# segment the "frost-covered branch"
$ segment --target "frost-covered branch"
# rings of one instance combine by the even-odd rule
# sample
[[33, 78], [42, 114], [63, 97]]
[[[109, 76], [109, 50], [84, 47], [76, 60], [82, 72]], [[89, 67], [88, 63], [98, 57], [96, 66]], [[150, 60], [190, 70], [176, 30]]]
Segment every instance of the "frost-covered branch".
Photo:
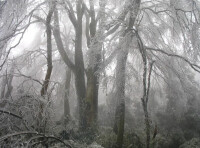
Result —
[[160, 49], [151, 48], [149, 47], [144, 47], [148, 50], [149, 50], [162, 53], [162, 54], [172, 57], [178, 58], [184, 61], [189, 64], [191, 68], [197, 72], [199, 72], [200, 74], [200, 66], [191, 62], [185, 57], [172, 53], [169, 53], [164, 51]]
[[74, 10], [73, 11], [73, 7], [71, 3], [71, 2], [68, 1], [70, 0], [66, 0], [65, 2], [64, 0], [64, 7], [66, 10], [68, 14], [69, 18], [70, 19], [72, 23], [75, 28], [77, 27], [77, 21]]
[[10, 115], [19, 119], [22, 119], [22, 117], [18, 115], [8, 111], [2, 110], [0, 110], [0, 112], [6, 114]]
[[[27, 25], [23, 27], [25, 29], [22, 31], [17, 33], [17, 35], [20, 35], [21, 33], [21, 36], [18, 41], [15, 45], [9, 48], [4, 60], [0, 66], [0, 71], [1, 71], [8, 58], [9, 55], [12, 49], [16, 48], [21, 42], [21, 41], [23, 38], [26, 31], [31, 24], [32, 24], [31, 21], [33, 13], [41, 6], [47, 2], [44, 2], [37, 5], [37, 6], [26, 15], [18, 22], [20, 23], [17, 23], [13, 31], [14, 33], [11, 34], [1, 39], [0, 38], [0, 42], [6, 40], [7, 40], [15, 36], [16, 36], [15, 32], [20, 30], [17, 30], [18, 27], [20, 27], [18, 26], [22, 24], [27, 17], [29, 17]], [[22, 29], [21, 27], [20, 31], [21, 29]]]
[[58, 17], [58, 13], [57, 8], [54, 12], [54, 21], [55, 29], [53, 30], [53, 34], [55, 39], [58, 50], [59, 51], [61, 56], [63, 60], [66, 64], [73, 72], [75, 71], [75, 67], [74, 62], [73, 64], [69, 57], [65, 51], [62, 39], [60, 33], [59, 21]]
[[13, 46], [9, 48], [9, 49], [4, 60], [0, 66], [0, 71], [1, 71], [8, 58], [9, 55], [12, 49], [16, 48], [20, 43], [23, 38], [24, 35], [29, 26], [30, 25], [28, 25], [21, 34], [21, 36], [17, 43]]
[[72, 148], [72, 146], [71, 145], [66, 143], [62, 140], [52, 135], [47, 135], [43, 133], [39, 133], [34, 131], [24, 131], [15, 133], [12, 134], [8, 134], [4, 136], [0, 137], [0, 142], [9, 138], [20, 135], [29, 135], [30, 134], [34, 135], [38, 135], [42, 136], [37, 138], [39, 138], [43, 137], [49, 139], [53, 139], [58, 141], [62, 143], [67, 147]]

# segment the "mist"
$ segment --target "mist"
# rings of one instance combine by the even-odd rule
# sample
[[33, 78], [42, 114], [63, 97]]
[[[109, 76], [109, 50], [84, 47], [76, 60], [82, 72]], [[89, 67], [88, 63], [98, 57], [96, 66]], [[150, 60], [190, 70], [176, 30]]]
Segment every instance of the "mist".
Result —
[[0, 148], [13, 148], [17, 147], [24, 148], [59, 148], [63, 147], [76, 148], [195, 148], [200, 147], [200, 36], [200, 2], [196, 0], [126, 0], [122, 1], [116, 0], [91, 0], [87, 1], [81, 0], [0, 0], [0, 135]]

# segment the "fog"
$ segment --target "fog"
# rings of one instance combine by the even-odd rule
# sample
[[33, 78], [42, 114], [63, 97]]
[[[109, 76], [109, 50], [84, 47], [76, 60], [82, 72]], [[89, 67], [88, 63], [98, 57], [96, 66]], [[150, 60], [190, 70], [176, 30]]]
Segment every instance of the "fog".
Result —
[[200, 147], [200, 49], [200, 27], [199, 23], [200, 13], [200, 4], [198, 0], [127, 0], [123, 1], [115, 0], [91, 0], [87, 1], [79, 0], [0, 0], [0, 135], [0, 147], [4, 148], [27, 147], [58, 148], [62, 147], [79, 148], [185, 148]]

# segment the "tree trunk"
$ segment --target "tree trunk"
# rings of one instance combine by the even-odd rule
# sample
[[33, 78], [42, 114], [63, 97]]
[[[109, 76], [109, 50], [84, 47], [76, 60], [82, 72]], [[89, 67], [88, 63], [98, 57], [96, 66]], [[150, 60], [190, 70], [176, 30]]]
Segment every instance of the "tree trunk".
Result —
[[144, 103], [143, 101], [143, 107], [145, 118], [145, 122], [146, 130], [145, 128], [146, 132], [146, 148], [149, 148], [150, 146], [150, 125], [149, 116], [148, 112], [147, 103]]
[[11, 94], [13, 89], [12, 82], [14, 74], [14, 64], [13, 67], [12, 67], [8, 78], [7, 85], [7, 92], [5, 94], [5, 98], [8, 98], [10, 95], [11, 97]]
[[136, 36], [138, 39], [138, 45], [139, 49], [143, 62], [143, 97], [141, 99], [144, 112], [145, 119], [146, 135], [146, 148], [149, 148], [150, 146], [150, 123], [148, 109], [149, 92], [150, 90], [150, 80], [151, 76], [152, 68], [154, 61], [150, 64], [149, 73], [148, 72], [148, 62], [146, 50], [143, 45], [143, 43], [137, 31], [136, 32]]
[[46, 21], [46, 26], [47, 42], [47, 70], [44, 82], [42, 86], [41, 92], [41, 96], [42, 96], [46, 95], [49, 83], [50, 77], [51, 77], [52, 69], [53, 65], [52, 67], [52, 45], [51, 40], [52, 36], [51, 38], [52, 35], [51, 28], [50, 24], [52, 16], [54, 9], [53, 7], [55, 7], [55, 4], [51, 4], [50, 7], [51, 7], [47, 16]]
[[81, 130], [85, 130], [87, 126], [86, 118], [85, 105], [86, 90], [85, 81], [84, 63], [83, 57], [82, 46], [82, 25], [83, 9], [83, 5], [81, 0], [78, 0], [76, 5], [77, 15], [77, 22], [75, 28], [75, 83], [77, 94], [78, 101], [79, 119], [79, 129]]
[[4, 75], [3, 77], [2, 80], [1, 84], [2, 82], [0, 93], [0, 100], [4, 100], [0, 103], [0, 107], [3, 108], [6, 106], [7, 102], [7, 101], [3, 99], [8, 99], [11, 94], [13, 89], [12, 82], [14, 74], [14, 64], [11, 68], [10, 72], [8, 75], [6, 71], [5, 77]]
[[117, 132], [117, 137], [116, 148], [122, 148], [123, 142], [124, 129], [125, 113], [125, 100], [123, 99], [121, 99], [121, 101], [119, 105], [117, 106], [116, 111], [115, 117], [116, 123], [114, 124], [118, 124], [116, 126], [117, 130], [118, 134]]
[[[55, 9], [55, 2], [51, 2], [49, 3], [50, 7], [49, 5], [49, 10], [46, 20], [46, 26], [47, 42], [47, 70], [44, 82], [43, 83], [41, 91], [41, 96], [44, 97], [45, 97], [46, 94], [47, 96], [48, 85], [49, 87], [49, 81], [51, 76], [52, 70], [52, 41], [51, 43], [52, 37], [51, 39], [52, 34], [51, 30], [51, 26], [50, 24], [54, 9]], [[44, 103], [42, 102], [40, 102], [40, 105], [38, 119], [37, 124], [38, 128], [37, 126], [39, 132], [45, 132], [45, 129], [46, 120], [45, 118], [44, 122], [40, 122], [43, 121]]]
[[94, 4], [93, 0], [90, 0], [90, 12], [89, 16], [91, 17], [91, 21], [89, 24], [87, 17], [88, 17], [86, 14], [86, 34], [89, 51], [89, 63], [87, 71], [87, 81], [86, 100], [86, 115], [87, 123], [88, 127], [94, 129], [92, 130], [96, 130], [97, 126], [98, 112], [98, 99], [99, 79], [99, 72], [98, 72], [101, 61], [102, 43], [104, 33], [105, 29], [105, 11], [106, 1], [104, 0], [100, 0], [99, 3], [100, 7], [99, 14], [99, 27], [97, 31], [97, 21], [95, 17]]
[[114, 131], [117, 135], [117, 139], [115, 147], [118, 148], [122, 148], [123, 142], [124, 127], [125, 117], [125, 99], [124, 101], [125, 95], [125, 81], [126, 75], [125, 77], [126, 67], [126, 63], [129, 50], [129, 45], [132, 41], [132, 37], [131, 29], [132, 29], [134, 24], [139, 10], [141, 0], [134, 0], [130, 2], [131, 6], [129, 9], [130, 16], [129, 17], [127, 20], [128, 22], [128, 26], [125, 30], [121, 31], [123, 32], [121, 36], [122, 36], [121, 40], [119, 42], [120, 47], [120, 51], [118, 53], [117, 57], [116, 76], [116, 90], [115, 94], [117, 103], [116, 108], [115, 116], [114, 129], [113, 128]]
[[55, 28], [54, 29], [54, 35], [57, 47], [63, 60], [67, 66], [71, 69], [75, 76], [75, 83], [77, 98], [78, 102], [79, 122], [79, 129], [84, 131], [87, 126], [86, 122], [85, 107], [86, 88], [85, 83], [85, 78], [84, 65], [82, 49], [82, 17], [83, 13], [82, 8], [82, 1], [80, 0], [76, 2], [77, 16], [77, 20], [73, 19], [75, 14], [73, 12], [69, 10], [69, 18], [70, 18], [75, 29], [75, 64], [72, 62], [71, 61], [68, 56], [63, 45], [62, 40], [60, 33], [59, 23], [58, 12], [59, 11], [55, 10], [54, 17]]
[[68, 122], [70, 117], [70, 113], [69, 98], [70, 87], [71, 75], [71, 71], [69, 68], [66, 72], [65, 88], [64, 101], [64, 120], [65, 126]]
[[119, 52], [117, 56], [117, 60], [116, 75], [116, 89], [115, 96], [117, 104], [116, 105], [115, 118], [114, 127], [114, 131], [117, 135], [117, 139], [115, 147], [117, 148], [121, 148], [123, 144], [124, 125], [125, 113], [125, 99], [124, 101], [125, 95], [125, 70], [128, 53], [128, 50], [126, 46], [124, 50], [122, 46], [122, 48]]
[[95, 75], [93, 71], [91, 70], [93, 69], [90, 69], [87, 74], [87, 84], [86, 107], [86, 115], [87, 123], [88, 127], [93, 128], [95, 129], [97, 125], [98, 111], [98, 90], [99, 86], [98, 84], [99, 80], [97, 75]]
[[0, 95], [1, 99], [4, 99], [6, 86], [7, 82], [7, 75], [2, 77], [1, 88], [1, 93], [0, 91], [1, 94]]

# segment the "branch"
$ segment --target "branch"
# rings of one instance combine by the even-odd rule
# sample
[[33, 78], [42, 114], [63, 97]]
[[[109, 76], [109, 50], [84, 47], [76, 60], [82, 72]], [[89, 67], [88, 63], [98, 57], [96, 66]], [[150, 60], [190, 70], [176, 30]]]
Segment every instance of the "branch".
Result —
[[85, 10], [86, 24], [86, 30], [85, 31], [86, 33], [87, 45], [89, 49], [90, 43], [91, 37], [90, 39], [90, 35], [89, 31], [90, 33], [89, 26], [89, 22], [90, 18], [89, 20], [89, 15]]
[[63, 60], [68, 67], [74, 72], [75, 70], [75, 66], [69, 58], [66, 52], [65, 51], [63, 43], [61, 38], [59, 25], [58, 12], [56, 9], [54, 12], [54, 23], [55, 27], [53, 31], [54, 36], [58, 50]]
[[[42, 81], [41, 83], [38, 79], [35, 79], [30, 76], [25, 75], [23, 74], [18, 70], [19, 73], [14, 73], [15, 78], [16, 77], [21, 77], [20, 76], [27, 78], [36, 82], [40, 84], [41, 85], [42, 85]], [[16, 74], [16, 75], [15, 76], [15, 74]], [[19, 76], [17, 76], [17, 75], [18, 75]]]
[[86, 4], [83, 2], [83, 5], [87, 13], [91, 12], [90, 11]]
[[151, 48], [149, 47], [145, 47], [147, 50], [159, 52], [166, 55], [171, 57], [175, 57], [180, 59], [184, 61], [189, 64], [192, 69], [199, 73], [200, 73], [200, 66], [195, 64], [191, 62], [187, 59], [186, 58], [179, 55], [174, 54], [172, 53], [168, 53], [160, 49]]
[[42, 18], [42, 17], [35, 15], [33, 15], [33, 18], [37, 19], [38, 21], [43, 23], [44, 25], [46, 23], [45, 19]]
[[[106, 36], [108, 36], [115, 32], [120, 26], [121, 23], [125, 18], [127, 14], [132, 6], [133, 5], [128, 3], [128, 6], [126, 3], [123, 9], [120, 13], [120, 14], [117, 18], [117, 19], [113, 21], [106, 26], [107, 29], [108, 27], [108, 30], [105, 35]], [[111, 28], [113, 29], [110, 29]]]
[[0, 112], [6, 114], [10, 115], [19, 119], [22, 119], [22, 117], [13, 113], [12, 113], [8, 111], [0, 110]]
[[106, 35], [104, 36], [108, 36], [112, 34], [119, 28], [120, 24], [118, 24], [115, 26], [107, 32], [106, 31]]
[[[3, 62], [0, 66], [0, 71], [1, 71], [3, 67], [6, 62], [6, 60], [7, 60], [10, 53], [12, 49], [13, 49], [19, 45], [23, 37], [25, 32], [31, 24], [31, 19], [33, 14], [36, 9], [37, 11], [37, 8], [41, 6], [47, 2], [43, 2], [39, 4], [27, 15], [17, 24], [14, 31], [16, 31], [18, 26], [22, 23], [24, 19], [30, 15], [30, 17], [28, 23], [23, 32], [18, 33], [21, 34], [22, 34], [19, 40], [14, 46], [10, 47], [6, 56]], [[1, 39], [1, 41], [11, 37], [10, 35], [9, 37], [7, 37], [3, 39]]]
[[[77, 19], [76, 20], [75, 13], [74, 13], [73, 7], [71, 4], [68, 0], [64, 1], [65, 4], [64, 7], [67, 11], [70, 20], [70, 19], [73, 25], [75, 28], [77, 27]], [[67, 2], [65, 3], [65, 2]], [[67, 3], [67, 4], [66, 4]], [[68, 6], [67, 6], [68, 5]]]
[[60, 139], [56, 137], [49, 135], [45, 135], [44, 133], [40, 133], [33, 131], [23, 131], [21, 132], [14, 133], [12, 134], [8, 134], [4, 136], [0, 137], [0, 142], [14, 136], [22, 135], [31, 134], [40, 135], [44, 137], [45, 138], [55, 139], [56, 140], [62, 143], [67, 147], [72, 148], [72, 146], [66, 143]]
[[90, 26], [89, 24], [90, 31], [90, 35], [92, 39], [95, 35], [96, 33], [96, 22], [95, 18], [96, 20], [95, 16], [94, 5], [94, 1], [93, 0], [89, 0], [90, 8], [90, 12], [89, 12], [91, 19]]
[[103, 63], [102, 61], [102, 63], [99, 67], [98, 73], [102, 72], [112, 61], [115, 57], [119, 51], [121, 47], [121, 45], [120, 45], [115, 49], [114, 50], [106, 59], [105, 58]]
[[[25, 18], [29, 17], [27, 16], [32, 16], [34, 12], [34, 11], [39, 10], [36, 8], [38, 8], [44, 4], [47, 3], [45, 2], [47, 1], [43, 2], [37, 5], [33, 10], [28, 13], [30, 14], [25, 15], [16, 25], [14, 28], [13, 32], [15, 32], [19, 30], [17, 28], [24, 22]], [[0, 42], [4, 40], [11, 39], [9, 38], [13, 37], [13, 33], [12, 33], [8, 35], [7, 36], [0, 39]], [[30, 19], [29, 22], [28, 27], [30, 24]]]
[[29, 144], [32, 143], [30, 142], [39, 138], [43, 138], [43, 136], [39, 135], [40, 136], [35, 136], [29, 139], [29, 141], [27, 141], [27, 143], [26, 148], [29, 148]]
[[26, 31], [30, 25], [31, 18], [30, 16], [29, 23], [22, 33], [20, 34], [22, 34], [20, 38], [17, 43], [13, 46], [9, 48], [8, 53], [7, 53], [5, 58], [3, 62], [0, 66], [0, 70], [2, 70], [3, 67], [7, 60], [10, 53], [12, 49], [16, 48], [20, 43], [23, 38], [24, 35]]
[[66, 143], [62, 140], [56, 137], [52, 136], [45, 136], [45, 138], [54, 139], [62, 143], [67, 147], [72, 148], [72, 146], [71, 145]]
[[149, 71], [148, 80], [147, 93], [146, 97], [147, 95], [146, 99], [146, 102], [148, 102], [149, 95], [150, 87], [151, 80], [151, 76], [153, 65], [155, 61], [154, 61], [150, 63], [150, 67]]
[[141, 38], [138, 33], [138, 31], [133, 29], [135, 32], [137, 39], [137, 41], [140, 53], [142, 57], [143, 63], [143, 95], [142, 102], [143, 100], [143, 105], [147, 105], [146, 99], [147, 97], [147, 86], [146, 82], [147, 72], [147, 60], [146, 49], [145, 49]]

